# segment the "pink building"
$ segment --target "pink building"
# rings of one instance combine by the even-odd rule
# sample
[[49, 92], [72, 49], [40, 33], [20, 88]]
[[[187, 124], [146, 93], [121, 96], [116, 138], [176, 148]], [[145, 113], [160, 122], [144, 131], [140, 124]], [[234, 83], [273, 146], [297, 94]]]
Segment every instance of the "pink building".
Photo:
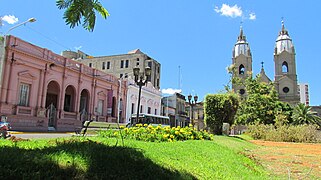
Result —
[[[44, 131], [52, 130], [61, 131], [73, 131], [77, 128], [82, 126], [82, 122], [86, 120], [102, 121], [107, 122], [116, 122], [119, 101], [122, 109], [120, 117], [125, 117], [125, 110], [126, 104], [120, 102], [126, 102], [127, 85], [123, 82], [121, 90], [122, 97], [119, 96], [119, 80], [114, 76], [89, 67], [78, 62], [58, 55], [47, 49], [36, 46], [13, 36], [7, 36], [5, 41], [1, 43], [0, 78], [1, 89], [0, 94], [0, 115], [6, 115], [11, 125], [13, 130]], [[123, 122], [124, 118], [120, 118], [120, 122]]]

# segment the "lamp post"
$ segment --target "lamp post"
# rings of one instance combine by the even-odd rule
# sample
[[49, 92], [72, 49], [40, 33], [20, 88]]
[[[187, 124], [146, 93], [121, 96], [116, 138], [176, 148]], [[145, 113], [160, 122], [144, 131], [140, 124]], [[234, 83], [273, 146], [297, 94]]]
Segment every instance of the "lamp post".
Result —
[[193, 108], [197, 103], [198, 97], [196, 94], [194, 97], [194, 102], [192, 99], [192, 95], [190, 95], [192, 94], [188, 95], [188, 100], [190, 107], [191, 111], [190, 116], [190, 118], [192, 122], [193, 128], [194, 126], [194, 121], [193, 112]]
[[12, 27], [7, 31], [5, 35], [8, 35], [10, 31], [18, 27], [26, 24], [30, 22], [31, 23], [36, 21], [36, 19], [34, 18], [29, 18], [29, 19]]
[[122, 100], [120, 100], [122, 96], [121, 97], [122, 91], [121, 93], [122, 89], [122, 78], [121, 78], [118, 80], [119, 84], [119, 93], [118, 102], [118, 106], [117, 110], [118, 110], [117, 122], [119, 125], [121, 113], [121, 103], [120, 105], [121, 101]]
[[[151, 69], [150, 67], [146, 67], [144, 72], [140, 72], [140, 68], [139, 67], [135, 67], [134, 69], [133, 67], [133, 71], [135, 78], [135, 82], [139, 87], [138, 102], [136, 118], [136, 122], [138, 122], [139, 118], [140, 101], [141, 97], [141, 90], [142, 86], [146, 85], [147, 81], [148, 81], [149, 77], [151, 74]], [[131, 121], [132, 126], [133, 125], [133, 121]]]

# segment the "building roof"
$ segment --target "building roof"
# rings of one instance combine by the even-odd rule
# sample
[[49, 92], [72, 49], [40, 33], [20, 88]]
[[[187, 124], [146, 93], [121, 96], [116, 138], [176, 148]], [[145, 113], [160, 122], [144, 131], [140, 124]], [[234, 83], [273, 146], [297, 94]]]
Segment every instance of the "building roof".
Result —
[[128, 54], [142, 54], [144, 53], [139, 50], [141, 49], [135, 49], [130, 51], [129, 50]]
[[292, 40], [289, 35], [288, 31], [286, 30], [284, 26], [284, 22], [282, 20], [282, 28], [276, 40], [275, 47], [275, 54], [279, 54], [284, 51], [286, 51], [290, 53], [294, 53], [294, 47], [292, 41]]
[[262, 82], [268, 83], [272, 82], [266, 74], [263, 67], [261, 68], [260, 77]]
[[242, 54], [247, 56], [251, 56], [250, 47], [247, 41], [246, 42], [246, 37], [243, 33], [243, 30], [241, 25], [240, 30], [240, 36], [239, 34], [238, 39], [234, 47], [233, 56], [234, 58]]

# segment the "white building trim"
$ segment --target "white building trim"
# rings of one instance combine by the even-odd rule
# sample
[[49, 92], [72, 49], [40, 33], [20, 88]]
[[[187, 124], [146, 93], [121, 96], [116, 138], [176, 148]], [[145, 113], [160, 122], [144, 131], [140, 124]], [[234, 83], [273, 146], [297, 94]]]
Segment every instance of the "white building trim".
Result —
[[[161, 95], [161, 91], [154, 88], [152, 84], [148, 81], [147, 86], [142, 86], [141, 96], [141, 100], [140, 104], [143, 108], [139, 111], [143, 113], [148, 113], [148, 107], [152, 108], [149, 114], [158, 115], [160, 115], [161, 111], [161, 100], [162, 96]], [[125, 122], [128, 123], [130, 118], [132, 114], [136, 114], [137, 112], [138, 95], [139, 91], [139, 87], [135, 84], [134, 80], [129, 77], [127, 82], [128, 82], [127, 98], [126, 113], [126, 118]]]

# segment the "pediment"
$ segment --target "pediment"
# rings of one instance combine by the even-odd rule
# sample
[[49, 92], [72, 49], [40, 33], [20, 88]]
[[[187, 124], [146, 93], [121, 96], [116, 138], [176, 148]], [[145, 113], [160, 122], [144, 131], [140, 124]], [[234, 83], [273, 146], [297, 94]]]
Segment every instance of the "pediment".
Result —
[[101, 91], [97, 93], [99, 96], [106, 96], [106, 94], [102, 91]]
[[27, 70], [28, 71], [24, 71], [18, 72], [18, 76], [24, 78], [28, 79], [32, 79], [33, 80], [37, 78]]

